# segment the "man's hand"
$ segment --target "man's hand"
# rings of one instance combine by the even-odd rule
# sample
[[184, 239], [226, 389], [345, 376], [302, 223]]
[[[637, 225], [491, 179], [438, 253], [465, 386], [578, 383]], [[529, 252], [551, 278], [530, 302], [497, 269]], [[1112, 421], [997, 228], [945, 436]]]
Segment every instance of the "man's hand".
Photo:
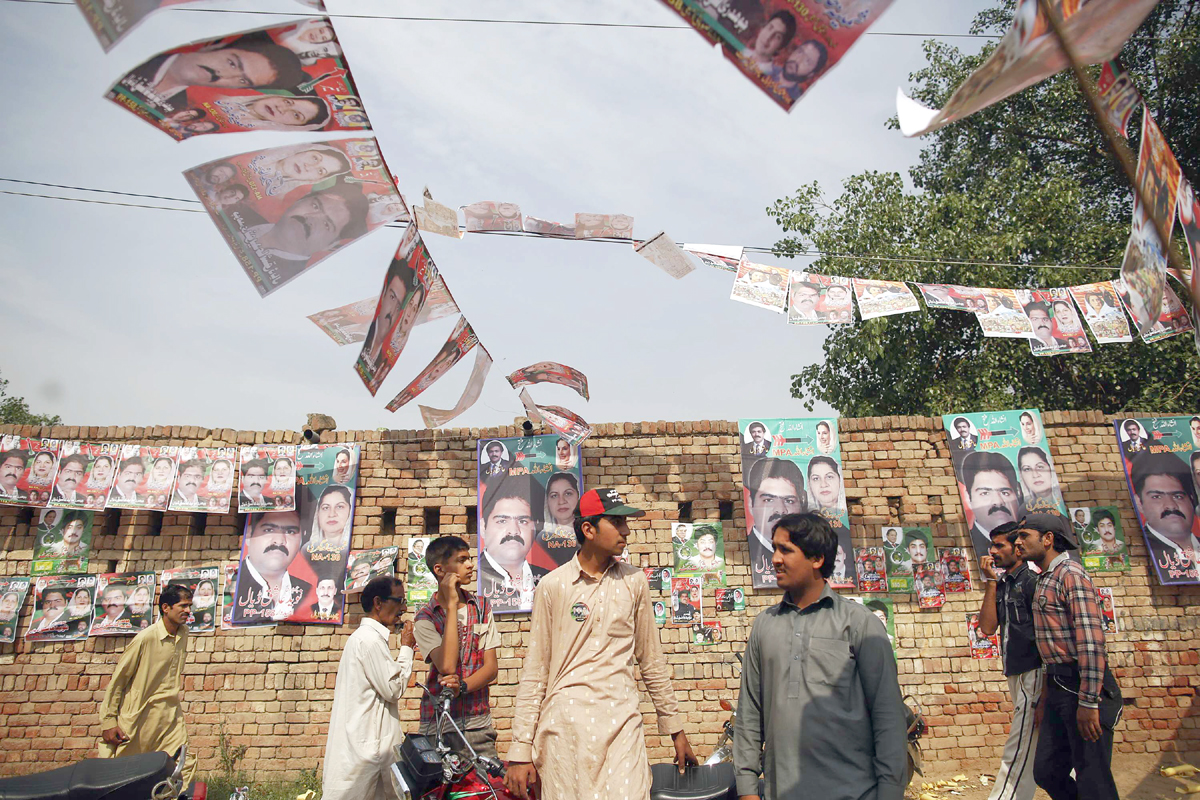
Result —
[[1100, 723], [1099, 712], [1098, 708], [1089, 708], [1082, 706], [1078, 706], [1077, 711], [1077, 728], [1082, 738], [1090, 742], [1095, 742], [1099, 740], [1102, 734], [1102, 728]]
[[460, 687], [462, 683], [462, 679], [457, 674], [453, 674], [441, 675], [440, 674], [438, 679], [442, 687], [451, 690], [456, 694], [460, 691]]
[[985, 555], [980, 560], [980, 571], [986, 581], [996, 581], [997, 577], [994, 566], [994, 559], [989, 555]]
[[413, 633], [413, 625], [410, 623], [400, 623], [400, 641], [402, 646], [406, 646], [415, 649], [416, 644], [415, 637]]
[[693, 752], [687, 739], [686, 735], [682, 730], [672, 735], [673, 742], [676, 754], [674, 760], [674, 762], [678, 768], [680, 773], [684, 772], [685, 766], [697, 766], [699, 762]]
[[102, 732], [102, 740], [111, 746], [115, 747], [128, 741], [128, 737], [117, 725]]
[[504, 780], [507, 790], [522, 800], [528, 800], [538, 781], [538, 776], [533, 763], [509, 763]]
[[447, 571], [438, 582], [438, 596], [439, 602], [446, 610], [456, 609], [459, 603], [459, 593], [460, 581], [457, 573]]

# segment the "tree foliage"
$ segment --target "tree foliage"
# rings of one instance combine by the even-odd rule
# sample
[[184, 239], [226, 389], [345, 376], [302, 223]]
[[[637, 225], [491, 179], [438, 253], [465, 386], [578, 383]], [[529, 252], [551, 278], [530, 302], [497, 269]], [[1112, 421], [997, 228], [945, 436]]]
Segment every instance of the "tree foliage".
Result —
[[0, 378], [0, 424], [33, 425], [48, 426], [61, 424], [61, 418], [56, 415], [52, 416], [35, 414], [30, 411], [28, 404], [23, 397], [9, 396], [7, 392], [8, 380]]
[[[838, 198], [827, 203], [817, 183], [806, 185], [766, 210], [788, 236], [775, 244], [776, 255], [792, 257], [814, 250], [822, 252], [809, 271], [866, 278], [1013, 288], [1042, 288], [1077, 285], [1116, 277], [1130, 228], [1132, 192], [1088, 113], [1085, 101], [1068, 70], [928, 136], [918, 164], [910, 170], [911, 188], [898, 173], [865, 172], [847, 179]], [[1095, 345], [1091, 354], [1033, 357], [1026, 341], [985, 338], [971, 313], [934, 310], [830, 327], [822, 361], [794, 374], [791, 392], [811, 409], [817, 399], [848, 415], [939, 414], [962, 408], [1040, 407], [1047, 409], [1191, 411], [1200, 388], [1200, 367], [1190, 335], [1154, 343]], [[1200, 142], [1200, 0], [1163, 0], [1124, 47], [1121, 58], [1190, 180], [1199, 186]], [[910, 76], [915, 98], [932, 107], [942, 107], [959, 84], [988, 57], [995, 45], [972, 57], [938, 41], [925, 42], [927, 66]], [[975, 18], [973, 33], [1004, 33], [1012, 17], [1014, 0], [1003, 0]], [[1137, 152], [1141, 113], [1130, 122], [1130, 146]], [[996, 264], [1084, 266], [1088, 268], [1056, 269]]]

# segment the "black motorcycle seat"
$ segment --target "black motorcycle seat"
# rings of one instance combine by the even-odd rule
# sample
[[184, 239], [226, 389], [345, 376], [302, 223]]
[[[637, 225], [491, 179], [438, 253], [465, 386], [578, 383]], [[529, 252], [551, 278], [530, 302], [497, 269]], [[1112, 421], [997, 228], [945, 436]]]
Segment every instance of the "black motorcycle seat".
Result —
[[704, 765], [688, 768], [681, 774], [676, 766], [670, 763], [655, 764], [651, 766], [652, 777], [651, 800], [736, 800], [736, 791], [734, 765], [727, 762], [713, 765]]
[[40, 773], [4, 778], [0, 778], [0, 800], [150, 800], [155, 785], [172, 774], [175, 764], [171, 756], [163, 751], [116, 758], [87, 759], [72, 765]]

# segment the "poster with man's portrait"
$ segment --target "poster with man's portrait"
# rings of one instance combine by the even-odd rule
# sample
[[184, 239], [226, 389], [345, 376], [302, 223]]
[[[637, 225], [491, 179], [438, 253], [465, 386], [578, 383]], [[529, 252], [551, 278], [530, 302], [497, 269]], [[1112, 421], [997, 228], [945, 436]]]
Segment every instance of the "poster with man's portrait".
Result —
[[1069, 287], [1069, 292], [1083, 313], [1085, 320], [1098, 344], [1121, 343], [1132, 342], [1132, 335], [1113, 280], [1096, 283]]
[[1091, 352], [1091, 346], [1067, 289], [1062, 287], [1044, 290], [1016, 290], [1016, 294], [1033, 329], [1033, 336], [1029, 340], [1032, 354], [1039, 356]]
[[853, 278], [854, 293], [858, 304], [859, 314], [863, 320], [904, 313], [919, 312], [921, 306], [906, 283], [899, 281], [888, 281]]
[[859, 590], [865, 593], [886, 593], [888, 589], [886, 574], [886, 557], [882, 546], [869, 546], [857, 550], [856, 557], [856, 563], [857, 579]]
[[1097, 602], [1100, 608], [1104, 630], [1105, 634], [1114, 634], [1119, 632], [1119, 628], [1115, 608], [1115, 603], [1112, 587], [1097, 587]]
[[943, 578], [943, 588], [946, 593], [962, 593], [972, 590], [969, 568], [969, 558], [962, 548], [953, 547], [941, 549], [940, 558], [940, 566]]
[[671, 624], [675, 626], [689, 626], [703, 622], [703, 583], [701, 578], [695, 577], [672, 577], [671, 582]]
[[480, 201], [461, 207], [465, 219], [467, 232], [476, 232], [499, 231], [518, 232], [523, 230], [522, 217], [522, 212], [517, 204], [507, 202]]
[[246, 623], [237, 626], [233, 624], [234, 599], [236, 590], [239, 567], [239, 561], [230, 561], [221, 563], [221, 582], [222, 586], [220, 616], [221, 622], [220, 626], [222, 630], [232, 630], [236, 627], [242, 628], [265, 628], [274, 626], [274, 622], [268, 621], [256, 623]]
[[981, 660], [1000, 658], [1000, 651], [999, 632], [994, 633], [990, 636], [984, 636], [979, 629], [978, 613], [969, 613], [965, 616], [970, 654], [972, 659]]
[[297, 478], [297, 447], [293, 445], [251, 445], [240, 447], [239, 474], [238, 511], [240, 514], [292, 511], [296, 510]]
[[[192, 606], [187, 622], [190, 634], [215, 632], [219, 612], [218, 603], [221, 597], [218, 590], [221, 568], [218, 564], [195, 565], [166, 569], [159, 573], [158, 578], [160, 595], [168, 586], [177, 585], [185, 587], [192, 592]], [[161, 608], [155, 607], [155, 619], [161, 617]]]
[[34, 614], [25, 635], [26, 641], [74, 641], [86, 638], [91, 625], [93, 613], [93, 601], [97, 580], [96, 575], [77, 575], [73, 576], [42, 576], [34, 578], [33, 586], [34, 598]]
[[515, 390], [543, 382], [564, 386], [575, 391], [586, 400], [590, 399], [587, 376], [575, 368], [556, 362], [544, 361], [516, 370], [506, 377], [509, 383]]
[[20, 613], [29, 590], [31, 578], [27, 577], [5, 577], [0, 579], [0, 644], [10, 644], [15, 642], [17, 633]]
[[1040, 413], [1037, 409], [1019, 409], [1006, 411], [948, 414], [942, 417], [976, 560], [989, 553], [991, 530], [1003, 523], [1019, 521], [1027, 513], [1056, 513], [1065, 518], [1067, 514]]
[[976, 312], [986, 310], [987, 306], [980, 289], [955, 285], [914, 283], [920, 292], [927, 308], [932, 309], [952, 310]]
[[59, 451], [58, 469], [48, 506], [53, 508], [76, 509], [95, 511], [104, 509], [115, 472], [114, 465], [120, 449], [119, 444], [94, 444], [77, 441], [63, 441]]
[[1119, 510], [1114, 506], [1070, 508], [1070, 515], [1074, 531], [1078, 540], [1083, 564], [1090, 572], [1128, 571], [1130, 567], [1128, 549], [1120, 518]]
[[154, 594], [157, 578], [155, 572], [133, 572], [129, 573], [106, 573], [98, 575], [95, 593], [95, 606], [89, 636], [101, 636], [135, 635], [154, 622]]
[[[1142, 340], [1147, 344], [1193, 331], [1193, 327], [1186, 310], [1170, 285], [1164, 284], [1163, 289], [1161, 310], [1156, 320], [1147, 328], [1140, 332]], [[1113, 282], [1123, 303], [1132, 316], [1134, 312], [1134, 305], [1139, 300], [1130, 291], [1129, 284], [1118, 278]]]
[[1161, 585], [1200, 584], [1197, 560], [1200, 556], [1200, 525], [1197, 521], [1198, 489], [1200, 482], [1200, 415], [1185, 416], [1123, 418], [1114, 422], [1127, 481], [1144, 540]]
[[178, 141], [200, 135], [260, 130], [296, 133], [316, 131], [364, 131], [371, 127], [345, 62], [331, 22], [325, 17], [313, 17], [279, 26], [245, 31], [177, 47], [152, 57], [118, 79], [105, 96]]
[[[247, 152], [195, 166], [183, 173], [261, 297], [270, 294], [341, 249], [403, 214], [403, 204], [381, 159], [376, 140], [355, 138], [329, 140]], [[381, 201], [394, 210], [395, 214], [371, 214]]]
[[771, 559], [774, 549], [772, 538], [775, 523], [784, 515], [807, 511], [819, 513], [830, 522], [839, 541], [838, 562], [835, 566], [838, 584], [853, 586], [855, 566], [843, 480], [836, 418], [782, 419], [740, 419], [744, 502], [753, 587], [760, 588], [776, 585]]
[[852, 296], [853, 292], [852, 280], [848, 278], [793, 271], [790, 276], [788, 314], [788, 323], [804, 325], [825, 324], [849, 324], [854, 321]]
[[693, 623], [692, 627], [693, 637], [693, 645], [700, 646], [709, 646], [717, 644], [723, 641], [723, 634], [721, 622], [714, 620], [707, 620], [699, 623]]
[[49, 504], [57, 470], [61, 441], [56, 439], [31, 439], [9, 434], [0, 438], [0, 505], [43, 507]]
[[541, 405], [533, 403], [526, 389], [521, 389], [520, 398], [530, 420], [534, 422], [543, 422], [556, 431], [567, 443], [576, 448], [592, 434], [592, 428], [582, 417], [566, 408], [556, 405]]
[[576, 458], [573, 466], [560, 468], [560, 437], [552, 435], [477, 440], [478, 486], [478, 592], [490, 601], [495, 613], [527, 612], [532, 609], [534, 586], [550, 571], [570, 561], [579, 549], [574, 529], [575, 513], [583, 487], [580, 459]]
[[740, 264], [734, 280], [731, 292], [731, 299], [754, 306], [779, 313], [784, 313], [787, 307], [788, 292], [791, 271], [785, 268], [758, 264], [743, 260]]
[[94, 512], [81, 510], [45, 509], [40, 511], [30, 575], [55, 575], [85, 573], [92, 547], [93, 524]]
[[438, 380], [478, 344], [477, 336], [464, 316], [460, 316], [459, 320], [441, 349], [421, 372], [384, 407], [388, 410], [394, 412], [414, 399]]
[[986, 307], [975, 312], [983, 334], [987, 337], [1014, 338], [1030, 338], [1034, 336], [1032, 325], [1023, 308], [1014, 289], [983, 288], [979, 290]]
[[911, 526], [886, 526], [881, 529], [882, 548], [887, 582], [887, 592], [910, 593], [914, 590], [914, 564], [919, 567], [929, 562], [934, 556], [931, 530], [927, 527]]
[[681, 541], [673, 537], [674, 565], [674, 575], [681, 577], [700, 577], [704, 586], [725, 585], [726, 577], [725, 545], [721, 521], [688, 523], [689, 535]]
[[173, 488], [176, 473], [179, 448], [174, 446], [155, 446], [127, 444], [121, 446], [116, 469], [116, 474], [107, 501], [107, 508], [136, 509], [160, 511], [167, 510]]
[[[352, 550], [349, 557], [344, 590], [344, 595], [359, 594], [373, 578], [380, 577], [395, 577], [395, 565], [399, 551], [398, 545], [364, 550]], [[406, 584], [408, 589], [414, 581], [410, 570]]]
[[[410, 608], [417, 609], [426, 604], [437, 593], [438, 583], [427, 563], [425, 557], [426, 550], [431, 541], [431, 537], [410, 537], [407, 546], [405, 585], [407, 603]], [[362, 569], [360, 562], [354, 562], [358, 569]]]
[[575, 213], [574, 235], [575, 239], [602, 238], [631, 239], [635, 220], [631, 216], [620, 214]]
[[233, 479], [238, 458], [238, 448], [232, 447], [180, 447], [178, 453], [178, 464], [177, 475], [169, 506], [169, 511], [184, 512], [225, 514], [229, 512], [233, 488]]

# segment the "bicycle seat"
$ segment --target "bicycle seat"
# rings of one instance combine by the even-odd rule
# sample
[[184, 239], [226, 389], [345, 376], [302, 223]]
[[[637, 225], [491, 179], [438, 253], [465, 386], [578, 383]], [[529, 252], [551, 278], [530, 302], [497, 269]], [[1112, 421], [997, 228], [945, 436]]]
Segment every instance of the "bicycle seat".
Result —
[[736, 790], [734, 764], [726, 762], [713, 765], [704, 765], [686, 768], [682, 775], [674, 764], [668, 763], [655, 764], [651, 766], [652, 777], [651, 800], [736, 800]]
[[149, 800], [156, 784], [172, 775], [175, 765], [173, 758], [164, 751], [116, 758], [87, 759], [72, 765], [45, 772], [0, 779], [0, 800]]

